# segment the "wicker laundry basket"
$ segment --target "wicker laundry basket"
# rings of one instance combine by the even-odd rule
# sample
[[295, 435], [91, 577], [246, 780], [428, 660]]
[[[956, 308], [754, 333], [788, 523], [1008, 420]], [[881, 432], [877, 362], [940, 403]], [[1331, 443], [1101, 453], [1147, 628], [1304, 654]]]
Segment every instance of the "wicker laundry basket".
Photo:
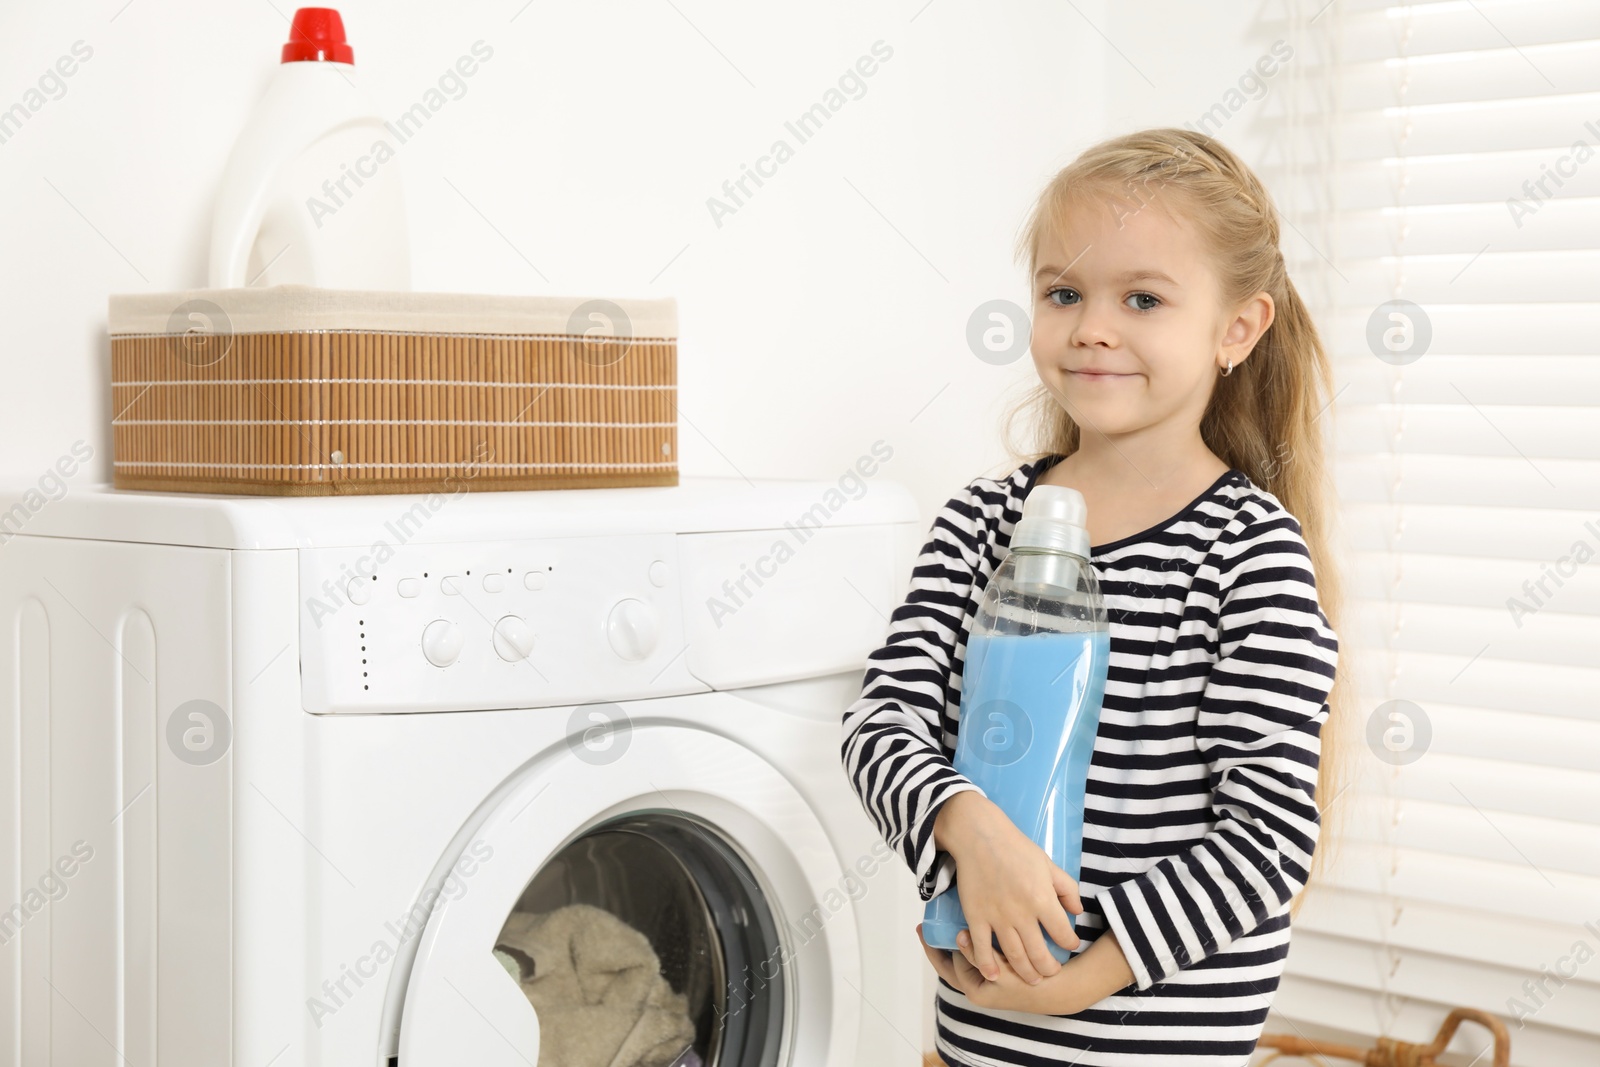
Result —
[[1451, 1010], [1432, 1040], [1425, 1046], [1380, 1036], [1374, 1048], [1365, 1050], [1351, 1046], [1313, 1041], [1301, 1035], [1266, 1034], [1259, 1039], [1258, 1048], [1274, 1050], [1258, 1062], [1255, 1067], [1265, 1067], [1284, 1056], [1314, 1061], [1321, 1067], [1326, 1067], [1326, 1056], [1357, 1062], [1364, 1067], [1441, 1067], [1436, 1057], [1445, 1054], [1458, 1027], [1465, 1021], [1477, 1022], [1488, 1031], [1492, 1044], [1485, 1047], [1473, 1061], [1475, 1065], [1492, 1046], [1494, 1055], [1485, 1067], [1509, 1067], [1511, 1051], [1509, 1029], [1500, 1018], [1479, 1009], [1460, 1007]]
[[[1321, 1067], [1328, 1067], [1325, 1058], [1330, 1056], [1357, 1062], [1364, 1067], [1440, 1067], [1435, 1057], [1444, 1053], [1461, 1021], [1477, 1021], [1489, 1031], [1494, 1055], [1485, 1067], [1510, 1067], [1510, 1037], [1506, 1025], [1497, 1017], [1477, 1009], [1455, 1008], [1449, 1015], [1429, 1045], [1418, 1045], [1380, 1037], [1375, 1048], [1364, 1050], [1348, 1046], [1315, 1042], [1300, 1036], [1267, 1034], [1259, 1038], [1257, 1050], [1273, 1050], [1264, 1058], [1250, 1060], [1257, 1067], [1265, 1067], [1285, 1056], [1315, 1061]], [[937, 1052], [924, 1054], [923, 1067], [943, 1067], [944, 1061]]]
[[115, 487], [128, 489], [291, 496], [446, 491], [677, 485], [675, 301], [351, 291], [282, 286], [113, 296], [109, 305]]

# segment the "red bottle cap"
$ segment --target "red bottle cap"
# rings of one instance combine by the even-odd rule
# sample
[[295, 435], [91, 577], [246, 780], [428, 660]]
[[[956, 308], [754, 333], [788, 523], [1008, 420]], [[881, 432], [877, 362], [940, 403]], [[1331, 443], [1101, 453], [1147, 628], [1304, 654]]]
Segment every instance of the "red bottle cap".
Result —
[[282, 48], [282, 63], [304, 61], [330, 61], [353, 65], [353, 50], [347, 42], [341, 17], [335, 8], [299, 8], [293, 18], [289, 40]]

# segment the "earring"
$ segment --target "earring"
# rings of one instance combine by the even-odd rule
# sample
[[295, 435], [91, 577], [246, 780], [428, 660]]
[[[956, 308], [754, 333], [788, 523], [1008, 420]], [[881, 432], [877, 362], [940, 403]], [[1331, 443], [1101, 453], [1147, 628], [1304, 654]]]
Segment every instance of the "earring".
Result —
[[1233, 366], [1231, 358], [1227, 362], [1227, 368], [1220, 372], [1220, 376], [1225, 377], [1229, 376], [1231, 374]]

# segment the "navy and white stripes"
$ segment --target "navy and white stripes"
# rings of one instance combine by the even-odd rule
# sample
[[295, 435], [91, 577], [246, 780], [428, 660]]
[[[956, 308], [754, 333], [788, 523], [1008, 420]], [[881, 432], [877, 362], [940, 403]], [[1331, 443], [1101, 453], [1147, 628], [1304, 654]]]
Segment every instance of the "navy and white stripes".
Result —
[[[1319, 827], [1314, 788], [1339, 642], [1317, 602], [1311, 561], [1299, 525], [1274, 496], [1231, 469], [1185, 509], [1156, 527], [1090, 550], [1111, 623], [1109, 676], [1089, 777], [1080, 884], [1086, 912], [1075, 920], [1085, 949], [1108, 924], [1128, 957], [1136, 982], [1071, 1017], [985, 1011], [941, 980], [937, 1005], [938, 1050], [955, 1065], [1214, 1065], [1247, 1063], [1288, 956], [1288, 900], [1304, 885]], [[883, 836], [914, 872], [924, 900], [946, 889], [955, 874], [950, 856], [934, 849], [931, 826], [944, 799], [976, 786], [953, 767], [966, 638], [982, 592], [1003, 558], [1028, 491], [1059, 456], [1026, 463], [1003, 479], [977, 478], [941, 508], [913, 570], [907, 599], [892, 615], [885, 644], [870, 656], [862, 693], [844, 716], [842, 758], [850, 780]]]

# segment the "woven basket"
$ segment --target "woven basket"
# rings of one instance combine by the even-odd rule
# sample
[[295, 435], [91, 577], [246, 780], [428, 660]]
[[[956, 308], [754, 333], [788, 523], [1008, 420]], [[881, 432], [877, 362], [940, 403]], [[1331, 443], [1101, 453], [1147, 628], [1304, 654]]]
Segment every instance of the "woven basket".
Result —
[[[1495, 1056], [1485, 1067], [1511, 1067], [1511, 1042], [1507, 1025], [1498, 1017], [1479, 1009], [1459, 1007], [1451, 1010], [1434, 1037], [1427, 1045], [1421, 1045], [1380, 1036], [1373, 1049], [1362, 1049], [1346, 1045], [1314, 1041], [1301, 1035], [1266, 1034], [1259, 1039], [1258, 1048], [1273, 1050], [1271, 1054], [1257, 1063], [1254, 1067], [1265, 1067], [1286, 1055], [1296, 1059], [1314, 1060], [1321, 1067], [1328, 1067], [1324, 1057], [1330, 1056], [1357, 1062], [1364, 1067], [1441, 1067], [1436, 1057], [1445, 1054], [1458, 1027], [1465, 1021], [1477, 1022], [1489, 1031]], [[1471, 1062], [1476, 1065], [1490, 1046], [1486, 1046]]]
[[110, 297], [114, 486], [124, 489], [293, 496], [414, 492], [677, 485], [676, 312], [674, 301], [365, 292], [283, 286]]

